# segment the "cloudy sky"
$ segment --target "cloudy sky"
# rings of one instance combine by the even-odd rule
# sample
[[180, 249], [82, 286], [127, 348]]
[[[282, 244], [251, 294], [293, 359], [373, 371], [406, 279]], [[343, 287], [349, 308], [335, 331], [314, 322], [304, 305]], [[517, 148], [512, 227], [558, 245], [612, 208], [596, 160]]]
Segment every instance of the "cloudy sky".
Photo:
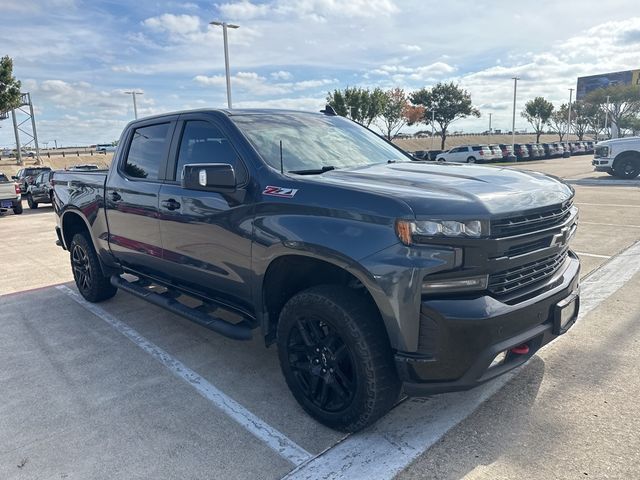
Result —
[[[0, 54], [14, 58], [14, 73], [23, 83], [23, 90], [32, 92], [41, 143], [76, 145], [109, 142], [117, 138], [122, 127], [133, 117], [131, 98], [122, 92], [135, 88], [145, 93], [139, 99], [140, 116], [179, 109], [226, 106], [221, 28], [207, 26], [210, 20], [223, 19], [241, 25], [229, 33], [234, 107], [277, 107], [319, 110], [329, 90], [351, 86], [416, 89], [442, 81], [454, 81], [469, 90], [483, 117], [453, 124], [453, 130], [480, 131], [488, 127], [488, 113], [493, 113], [493, 128], [510, 129], [514, 74], [522, 78], [518, 86], [518, 111], [526, 100], [541, 94], [558, 105], [565, 101], [578, 76], [640, 68], [640, 11], [635, 0], [562, 0], [513, 1], [463, 0], [436, 1], [419, 0], [230, 0], [226, 2], [164, 1], [0, 0]], [[0, 146], [14, 144], [10, 121], [0, 121]], [[518, 115], [516, 128], [526, 128], [526, 121]]]

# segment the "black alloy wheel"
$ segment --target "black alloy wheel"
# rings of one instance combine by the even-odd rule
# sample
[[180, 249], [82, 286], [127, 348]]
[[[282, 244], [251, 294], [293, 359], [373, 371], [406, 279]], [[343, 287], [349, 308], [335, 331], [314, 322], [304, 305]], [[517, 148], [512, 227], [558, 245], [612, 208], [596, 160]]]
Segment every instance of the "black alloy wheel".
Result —
[[350, 351], [334, 328], [316, 317], [299, 318], [295, 327], [291, 329], [288, 341], [289, 364], [296, 380], [307, 398], [317, 407], [327, 412], [339, 412], [347, 408], [353, 400], [356, 388], [354, 362]]
[[88, 255], [83, 245], [75, 244], [72, 249], [71, 256], [72, 267], [75, 281], [78, 288], [82, 292], [87, 292], [91, 290], [92, 282], [92, 270]]

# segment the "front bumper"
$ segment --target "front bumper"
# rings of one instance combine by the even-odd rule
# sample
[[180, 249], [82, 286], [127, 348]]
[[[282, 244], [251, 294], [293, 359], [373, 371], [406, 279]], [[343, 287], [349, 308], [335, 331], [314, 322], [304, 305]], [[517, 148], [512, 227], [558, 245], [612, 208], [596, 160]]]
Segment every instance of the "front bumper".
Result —
[[[577, 318], [579, 303], [579, 259], [571, 252], [565, 267], [548, 283], [549, 287], [536, 296], [515, 305], [508, 305], [488, 296], [460, 299], [424, 300], [421, 306], [421, 324], [420, 333], [423, 347], [420, 353], [408, 353], [398, 352], [395, 357], [397, 371], [404, 384], [405, 394], [416, 396], [471, 389], [524, 363], [543, 346], [571, 327]], [[576, 299], [576, 310], [565, 329], [558, 331], [558, 304], [571, 297]], [[489, 367], [498, 354], [526, 344], [529, 352], [525, 354], [507, 353], [505, 361], [496, 366]]]
[[605, 171], [603, 172], [611, 171], [613, 167], [613, 159], [607, 158], [594, 158], [592, 161], [592, 165], [594, 166], [594, 170], [597, 171]]

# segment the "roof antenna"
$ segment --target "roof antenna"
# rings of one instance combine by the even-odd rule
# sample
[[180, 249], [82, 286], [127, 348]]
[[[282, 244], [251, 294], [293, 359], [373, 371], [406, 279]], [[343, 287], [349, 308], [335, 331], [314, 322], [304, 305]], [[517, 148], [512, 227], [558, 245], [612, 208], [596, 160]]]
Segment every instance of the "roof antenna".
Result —
[[280, 140], [279, 143], [280, 161], [280, 166], [281, 174], [284, 174], [283, 161], [283, 153], [282, 140]]
[[330, 104], [326, 104], [324, 110], [320, 110], [320, 113], [331, 116], [337, 116], [337, 112], [335, 110]]

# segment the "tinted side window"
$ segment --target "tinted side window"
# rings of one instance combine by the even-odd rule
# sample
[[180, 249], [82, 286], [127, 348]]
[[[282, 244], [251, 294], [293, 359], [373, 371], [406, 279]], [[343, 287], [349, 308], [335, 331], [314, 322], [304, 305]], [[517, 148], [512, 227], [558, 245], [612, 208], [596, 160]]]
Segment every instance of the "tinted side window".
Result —
[[169, 123], [164, 123], [135, 129], [125, 164], [124, 169], [125, 174], [130, 177], [151, 180], [156, 180], [158, 177], [158, 172], [166, 146]]
[[187, 164], [220, 163], [229, 164], [233, 166], [239, 183], [243, 183], [245, 176], [245, 170], [239, 159], [238, 155], [228, 140], [220, 130], [214, 125], [205, 121], [194, 120], [186, 122], [183, 131], [180, 145], [174, 178], [179, 181], [182, 177], [183, 166]]

